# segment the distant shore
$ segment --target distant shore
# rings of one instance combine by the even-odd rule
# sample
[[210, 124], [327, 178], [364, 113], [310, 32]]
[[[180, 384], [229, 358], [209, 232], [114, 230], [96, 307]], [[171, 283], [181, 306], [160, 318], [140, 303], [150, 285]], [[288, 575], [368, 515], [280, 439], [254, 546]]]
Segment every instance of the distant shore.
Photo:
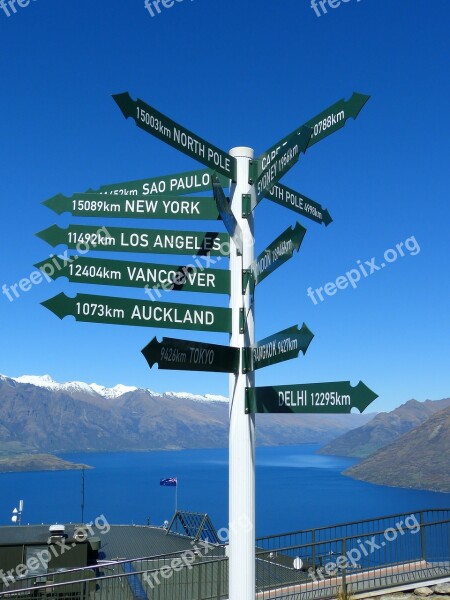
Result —
[[73, 463], [49, 454], [17, 454], [19, 455], [0, 456], [0, 473], [18, 472], [55, 471], [72, 470], [91, 469], [92, 467], [82, 464]]

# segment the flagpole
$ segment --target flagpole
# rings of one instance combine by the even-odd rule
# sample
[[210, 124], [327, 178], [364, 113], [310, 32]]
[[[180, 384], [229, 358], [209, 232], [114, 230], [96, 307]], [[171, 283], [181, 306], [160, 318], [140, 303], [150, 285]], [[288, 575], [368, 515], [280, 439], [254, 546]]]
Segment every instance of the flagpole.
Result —
[[178, 500], [178, 477], [176, 477], [175, 494], [175, 513], [177, 512]]

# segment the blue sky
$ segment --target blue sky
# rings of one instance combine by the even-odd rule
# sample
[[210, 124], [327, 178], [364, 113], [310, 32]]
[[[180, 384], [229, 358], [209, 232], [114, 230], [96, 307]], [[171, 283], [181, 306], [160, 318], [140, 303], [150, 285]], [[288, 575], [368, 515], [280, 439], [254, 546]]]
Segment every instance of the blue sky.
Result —
[[[203, 166], [127, 122], [110, 96], [127, 90], [225, 151], [238, 145], [252, 146], [258, 154], [313, 116], [355, 90], [372, 96], [356, 121], [312, 147], [281, 182], [312, 198], [330, 211], [334, 221], [327, 229], [265, 199], [256, 209], [256, 249], [258, 253], [298, 219], [308, 230], [299, 254], [258, 286], [256, 297], [257, 339], [304, 321], [316, 335], [305, 357], [258, 371], [257, 385], [350, 380], [354, 385], [361, 379], [380, 395], [372, 409], [388, 410], [413, 397], [420, 400], [446, 397], [450, 394], [449, 341], [448, 191], [450, 186], [449, 153], [449, 6], [446, 0], [406, 2], [351, 0], [317, 17], [308, 0], [278, 2], [242, 0], [185, 0], [151, 18], [142, 1], [35, 0], [8, 17], [0, 8], [1, 58], [0, 136], [1, 152], [0, 285], [11, 285], [30, 275], [36, 262], [44, 260], [53, 250], [34, 234], [55, 223], [64, 228], [70, 223], [120, 224], [54, 214], [40, 202], [58, 193], [72, 194], [105, 184], [192, 170]], [[58, 381], [77, 379], [112, 386], [119, 382], [153, 389], [228, 394], [227, 375], [150, 370], [139, 351], [155, 334], [228, 344], [228, 335], [76, 323], [72, 317], [61, 321], [39, 304], [57, 294], [93, 293], [144, 298], [140, 290], [71, 284], [63, 279], [34, 286], [12, 302], [0, 294], [0, 372], [12, 376], [49, 373]], [[306, 290], [318, 288], [375, 257], [379, 265], [385, 251], [414, 237], [414, 250], [358, 283], [314, 305]], [[172, 292], [167, 301], [227, 306], [227, 297]], [[154, 222], [147, 227], [201, 229], [208, 223]], [[177, 263], [176, 257], [146, 257], [142, 259]], [[138, 260], [142, 257], [120, 254], [109, 258]], [[144, 227], [142, 220], [121, 224]]]

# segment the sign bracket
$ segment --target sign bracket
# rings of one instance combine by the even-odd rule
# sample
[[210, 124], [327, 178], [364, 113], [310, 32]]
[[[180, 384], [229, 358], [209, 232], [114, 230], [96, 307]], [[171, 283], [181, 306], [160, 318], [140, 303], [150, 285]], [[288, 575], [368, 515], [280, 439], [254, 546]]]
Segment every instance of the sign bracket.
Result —
[[242, 217], [244, 218], [248, 218], [252, 211], [251, 204], [251, 195], [249, 194], [243, 194], [242, 197]]

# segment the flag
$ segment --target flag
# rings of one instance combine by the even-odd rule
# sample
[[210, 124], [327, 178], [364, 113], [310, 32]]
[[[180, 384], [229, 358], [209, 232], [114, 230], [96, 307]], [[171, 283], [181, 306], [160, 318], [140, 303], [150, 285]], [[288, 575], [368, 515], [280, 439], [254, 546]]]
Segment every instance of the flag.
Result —
[[176, 487], [177, 485], [177, 478], [166, 478], [160, 480], [160, 486], [167, 486]]

